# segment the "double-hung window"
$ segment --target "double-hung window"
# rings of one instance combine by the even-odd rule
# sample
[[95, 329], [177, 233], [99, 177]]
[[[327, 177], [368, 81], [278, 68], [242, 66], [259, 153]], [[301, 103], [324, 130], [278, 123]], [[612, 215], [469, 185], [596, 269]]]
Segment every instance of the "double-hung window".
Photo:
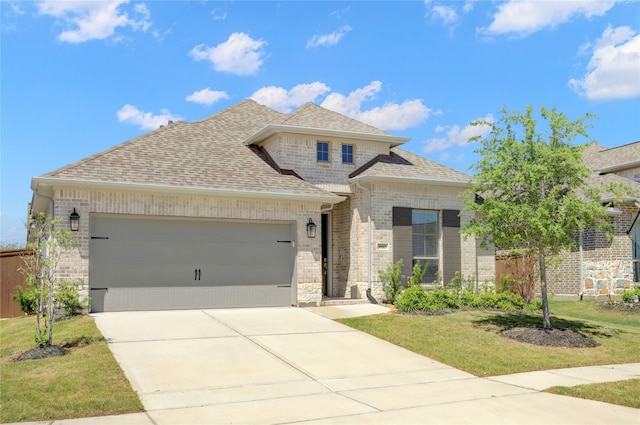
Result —
[[317, 161], [328, 162], [329, 160], [329, 146], [328, 142], [317, 142]]
[[423, 283], [431, 283], [436, 280], [439, 263], [439, 215], [438, 211], [422, 210], [412, 210], [411, 227], [412, 225], [412, 249], [413, 259], [412, 266], [420, 262], [422, 269], [428, 262], [428, 268], [423, 279]]
[[353, 145], [349, 145], [343, 144], [342, 147], [342, 163], [353, 164]]

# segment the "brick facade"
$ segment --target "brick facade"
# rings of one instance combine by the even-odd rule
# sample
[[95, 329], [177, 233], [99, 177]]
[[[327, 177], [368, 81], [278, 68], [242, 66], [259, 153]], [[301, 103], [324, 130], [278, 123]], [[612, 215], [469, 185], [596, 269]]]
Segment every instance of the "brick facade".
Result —
[[69, 223], [66, 219], [75, 207], [80, 216], [80, 228], [76, 235], [78, 239], [77, 247], [72, 253], [61, 260], [58, 270], [58, 277], [66, 279], [79, 280], [83, 282], [83, 295], [88, 295], [89, 269], [90, 222], [93, 213], [102, 213], [155, 216], [161, 217], [279, 221], [293, 222], [297, 223], [297, 252], [295, 260], [295, 270], [297, 282], [297, 298], [299, 303], [319, 303], [322, 296], [321, 289], [322, 281], [320, 255], [320, 238], [310, 239], [306, 237], [306, 223], [311, 217], [316, 223], [320, 222], [319, 203], [292, 201], [275, 201], [198, 196], [170, 195], [155, 193], [100, 191], [77, 189], [56, 189], [54, 193], [55, 207], [54, 215], [62, 218], [58, 225], [68, 229]]

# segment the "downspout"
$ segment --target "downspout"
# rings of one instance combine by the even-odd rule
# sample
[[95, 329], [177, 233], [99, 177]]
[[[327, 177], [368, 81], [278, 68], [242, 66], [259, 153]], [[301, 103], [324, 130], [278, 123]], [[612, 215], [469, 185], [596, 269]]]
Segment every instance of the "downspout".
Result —
[[580, 268], [580, 272], [579, 276], [580, 280], [580, 290], [579, 297], [580, 301], [582, 301], [584, 293], [584, 269], [583, 246], [583, 232], [581, 229], [579, 232], [579, 248]]
[[368, 194], [368, 210], [367, 215], [368, 237], [368, 281], [366, 295], [370, 302], [377, 303], [376, 299], [371, 295], [372, 287], [372, 245], [371, 247], [372, 239], [372, 225], [371, 221], [372, 199], [372, 193], [370, 188], [365, 187], [361, 185], [360, 181], [356, 181], [356, 186], [360, 189], [366, 191]]

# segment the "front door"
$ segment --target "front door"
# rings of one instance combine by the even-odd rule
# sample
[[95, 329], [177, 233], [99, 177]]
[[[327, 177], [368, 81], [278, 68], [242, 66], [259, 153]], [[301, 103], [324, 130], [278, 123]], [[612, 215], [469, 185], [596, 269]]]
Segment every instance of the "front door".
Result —
[[332, 296], [330, 259], [331, 257], [330, 218], [330, 214], [322, 214], [321, 219], [321, 223], [322, 263], [322, 290], [323, 296]]

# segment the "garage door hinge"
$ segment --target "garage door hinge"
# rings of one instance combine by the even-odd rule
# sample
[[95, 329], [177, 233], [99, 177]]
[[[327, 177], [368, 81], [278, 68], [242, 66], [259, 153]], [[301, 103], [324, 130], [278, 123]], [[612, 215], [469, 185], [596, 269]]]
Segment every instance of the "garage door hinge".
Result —
[[91, 239], [109, 239], [109, 237], [93, 236], [91, 236]]

